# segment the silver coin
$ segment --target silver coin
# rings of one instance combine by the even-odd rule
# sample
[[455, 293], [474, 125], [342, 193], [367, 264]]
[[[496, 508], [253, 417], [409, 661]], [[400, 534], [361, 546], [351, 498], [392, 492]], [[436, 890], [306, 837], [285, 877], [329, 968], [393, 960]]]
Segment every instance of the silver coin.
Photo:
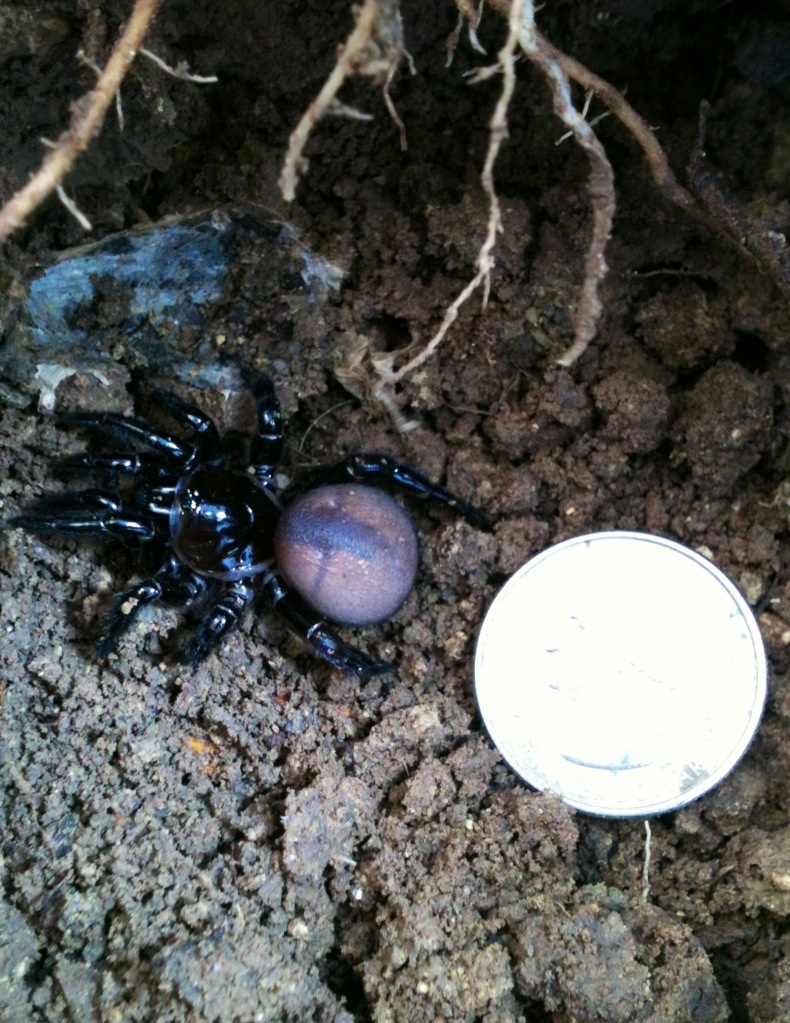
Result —
[[478, 703], [490, 737], [514, 771], [533, 787], [555, 792], [576, 809], [603, 816], [642, 816], [669, 811], [694, 800], [720, 782], [743, 755], [757, 728], [767, 692], [767, 664], [759, 629], [749, 606], [730, 580], [707, 559], [678, 543], [644, 533], [602, 532], [571, 539], [546, 550], [519, 569], [497, 596], [484, 621], [476, 650], [475, 683]]

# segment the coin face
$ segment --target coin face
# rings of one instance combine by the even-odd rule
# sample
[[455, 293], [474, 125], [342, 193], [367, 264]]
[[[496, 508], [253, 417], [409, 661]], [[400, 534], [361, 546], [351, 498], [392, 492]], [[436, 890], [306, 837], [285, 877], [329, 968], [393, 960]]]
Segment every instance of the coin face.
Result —
[[767, 668], [761, 634], [748, 604], [727, 577], [703, 556], [673, 541], [642, 533], [607, 532], [586, 535], [560, 543], [523, 565], [498, 594], [483, 623], [476, 651], [475, 680], [477, 699], [490, 737], [513, 769], [533, 787], [553, 791], [579, 810], [608, 817], [643, 816], [677, 809], [715, 786], [739, 760], [756, 731], [766, 696]]

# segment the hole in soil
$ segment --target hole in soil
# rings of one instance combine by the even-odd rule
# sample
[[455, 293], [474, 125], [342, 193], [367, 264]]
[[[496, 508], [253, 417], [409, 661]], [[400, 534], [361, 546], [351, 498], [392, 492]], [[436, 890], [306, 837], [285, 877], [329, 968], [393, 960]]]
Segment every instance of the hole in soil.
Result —
[[519, 999], [519, 1006], [524, 1012], [524, 1018], [530, 1021], [528, 1023], [551, 1023], [555, 1017], [546, 1010], [542, 1002], [535, 1000], [527, 1000], [523, 1001]]
[[383, 345], [385, 351], [395, 351], [408, 345], [412, 339], [408, 320], [387, 314], [372, 316], [369, 324], [375, 331], [379, 340]]
[[737, 337], [733, 359], [747, 370], [754, 372], [764, 372], [768, 366], [769, 350], [764, 341], [758, 337], [748, 334], [741, 334]]
[[714, 950], [710, 956], [714, 973], [725, 994], [731, 1015], [730, 1017], [731, 1023], [748, 1023], [750, 1016], [746, 994], [746, 989], [742, 975], [742, 968], [728, 957]]
[[325, 958], [322, 971], [323, 978], [333, 993], [344, 1000], [346, 1008], [359, 1023], [366, 1023], [371, 1017], [369, 1008], [361, 979], [351, 965], [337, 955], [330, 954]]

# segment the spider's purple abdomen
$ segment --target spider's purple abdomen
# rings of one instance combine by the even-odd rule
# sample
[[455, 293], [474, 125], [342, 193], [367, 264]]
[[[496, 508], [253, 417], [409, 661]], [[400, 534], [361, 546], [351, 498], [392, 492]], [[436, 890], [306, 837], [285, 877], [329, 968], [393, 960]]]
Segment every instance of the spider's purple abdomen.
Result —
[[398, 610], [413, 587], [418, 563], [418, 543], [413, 523], [407, 511], [391, 496], [379, 490], [355, 484], [325, 485], [306, 492], [290, 504], [281, 515], [275, 535], [275, 551], [278, 568], [286, 582], [303, 596], [313, 608], [335, 621], [355, 625], [369, 625], [385, 620]]
[[204, 469], [184, 477], [178, 483], [170, 513], [170, 529], [173, 548], [180, 559], [198, 575], [229, 581], [242, 579], [262, 573], [273, 560], [273, 534], [278, 511], [262, 488], [247, 474], [217, 469]]

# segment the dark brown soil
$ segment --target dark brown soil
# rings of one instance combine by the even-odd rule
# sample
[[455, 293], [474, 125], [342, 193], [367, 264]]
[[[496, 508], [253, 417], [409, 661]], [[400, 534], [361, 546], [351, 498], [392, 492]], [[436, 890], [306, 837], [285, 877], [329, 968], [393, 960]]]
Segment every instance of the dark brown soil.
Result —
[[[576, 366], [562, 370], [590, 227], [586, 158], [561, 135], [543, 80], [523, 64], [497, 172], [505, 219], [488, 308], [472, 299], [435, 357], [396, 394], [417, 429], [400, 435], [385, 407], [369, 399], [370, 355], [425, 342], [471, 273], [486, 221], [479, 179], [498, 79], [470, 87], [462, 73], [486, 62], [463, 38], [448, 70], [444, 43], [456, 23], [452, 4], [403, 5], [406, 40], [419, 74], [400, 73], [392, 93], [410, 142], [404, 154], [379, 92], [367, 82], [348, 84], [343, 99], [374, 114], [373, 121], [326, 120], [309, 143], [310, 168], [290, 209], [275, 188], [287, 137], [328, 72], [351, 23], [349, 3], [166, 0], [148, 44], [167, 60], [221, 76], [218, 86], [187, 85], [140, 61], [123, 86], [124, 134], [113, 117], [66, 184], [100, 237], [208, 208], [248, 226], [222, 294], [194, 323], [131, 331], [129, 285], [97, 278], [93, 302], [71, 314], [83, 339], [31, 334], [26, 298], [29, 282], [86, 235], [54, 200], [5, 248], [0, 475], [4, 516], [24, 506], [48, 484], [50, 460], [82, 444], [36, 404], [36, 367], [53, 362], [76, 373], [42, 393], [57, 410], [100, 406], [127, 412], [150, 379], [176, 387], [233, 426], [249, 422], [243, 394], [224, 401], [218, 363], [271, 372], [290, 422], [286, 476], [360, 448], [381, 449], [420, 466], [493, 516], [493, 532], [478, 531], [439, 508], [416, 510], [423, 552], [417, 588], [391, 623], [348, 634], [363, 648], [395, 665], [390, 688], [358, 682], [315, 661], [272, 617], [253, 618], [199, 669], [176, 668], [167, 655], [183, 616], [169, 608], [150, 609], [106, 664], [93, 653], [102, 610], [135, 569], [125, 552], [33, 538], [17, 530], [2, 533], [2, 732], [0, 1020], [11, 1022], [241, 1021], [545, 1023], [790, 1020], [790, 691], [786, 682], [790, 639], [788, 424], [790, 310], [772, 276], [739, 248], [667, 204], [655, 190], [636, 144], [612, 117], [597, 126], [614, 166], [619, 198], [599, 336]], [[643, 904], [644, 822], [589, 818], [521, 785], [491, 746], [475, 711], [471, 659], [480, 617], [507, 575], [548, 544], [595, 529], [648, 529], [706, 552], [740, 587], [760, 618], [771, 662], [771, 693], [760, 733], [741, 764], [717, 790], [681, 811], [653, 820], [649, 900]], [[786, 231], [790, 193], [790, 37], [787, 5], [656, 0], [550, 3], [537, 17], [550, 38], [618, 87], [657, 130], [680, 177], [693, 148], [700, 100], [712, 101], [705, 152], [748, 222]], [[0, 2], [0, 193], [5, 199], [39, 162], [42, 137], [56, 138], [94, 74], [73, 59], [79, 45], [102, 64], [130, 4]], [[272, 215], [289, 220], [312, 250], [346, 272], [341, 291], [308, 290], [274, 239], [249, 226]], [[502, 23], [487, 9], [480, 36], [491, 56], [503, 42]]]

